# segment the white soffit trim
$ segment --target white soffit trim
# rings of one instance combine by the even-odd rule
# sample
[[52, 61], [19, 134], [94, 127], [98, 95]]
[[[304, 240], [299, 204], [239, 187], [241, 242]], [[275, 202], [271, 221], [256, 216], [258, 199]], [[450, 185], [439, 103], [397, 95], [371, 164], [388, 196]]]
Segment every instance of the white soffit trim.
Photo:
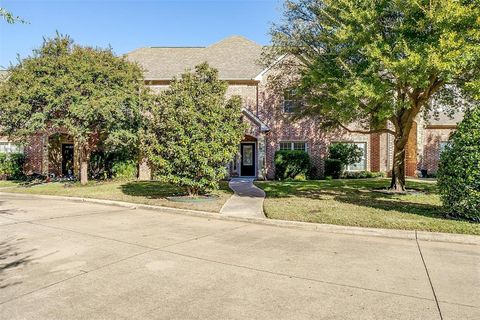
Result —
[[254, 80], [261, 81], [264, 74], [274, 66], [277, 64], [286, 57], [287, 54], [285, 54], [276, 59], [274, 63], [266, 68], [254, 78]]
[[242, 112], [260, 127], [260, 131], [262, 132], [266, 132], [270, 131], [270, 127], [261, 121], [257, 116], [247, 109], [246, 108], [242, 108]]

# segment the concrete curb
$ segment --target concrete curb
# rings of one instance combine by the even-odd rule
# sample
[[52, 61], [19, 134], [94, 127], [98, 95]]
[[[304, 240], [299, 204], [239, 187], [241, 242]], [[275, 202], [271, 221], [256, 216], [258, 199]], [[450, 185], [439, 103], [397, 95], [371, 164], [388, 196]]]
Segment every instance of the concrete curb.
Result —
[[173, 214], [177, 214], [219, 220], [232, 221], [271, 226], [329, 233], [352, 235], [390, 238], [427, 241], [444, 242], [474, 245], [480, 245], [480, 236], [470, 235], [428, 232], [424, 231], [371, 228], [354, 227], [324, 224], [281, 220], [276, 220], [261, 218], [252, 218], [224, 215], [217, 213], [202, 211], [159, 206], [140, 204], [119, 201], [77, 197], [57, 196], [0, 192], [3, 196], [26, 197], [43, 199], [60, 200], [78, 202], [83, 202], [116, 206], [133, 209], [143, 209], [156, 211], [161, 210], [166, 213]]

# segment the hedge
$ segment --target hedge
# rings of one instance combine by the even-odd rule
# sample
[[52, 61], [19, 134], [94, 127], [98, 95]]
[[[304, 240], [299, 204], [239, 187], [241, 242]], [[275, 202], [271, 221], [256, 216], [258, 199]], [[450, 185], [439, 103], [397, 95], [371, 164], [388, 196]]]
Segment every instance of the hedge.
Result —
[[275, 153], [274, 161], [275, 165], [275, 178], [279, 180], [291, 179], [300, 178], [306, 178], [310, 172], [311, 165], [309, 156], [307, 152], [298, 150], [280, 150]]
[[20, 180], [25, 177], [23, 169], [25, 161], [25, 156], [21, 153], [14, 153], [10, 154], [0, 153], [0, 177], [5, 177], [12, 180]]

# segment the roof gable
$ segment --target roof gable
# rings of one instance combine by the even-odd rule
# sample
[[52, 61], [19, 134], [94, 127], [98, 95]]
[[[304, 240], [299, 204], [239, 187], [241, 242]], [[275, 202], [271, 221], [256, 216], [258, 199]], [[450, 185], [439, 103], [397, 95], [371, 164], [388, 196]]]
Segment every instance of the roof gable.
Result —
[[227, 80], [250, 80], [255, 78], [265, 68], [258, 62], [262, 50], [262, 46], [250, 40], [240, 36], [232, 36], [207, 47], [161, 47], [141, 48], [127, 54], [126, 56], [128, 60], [137, 62], [143, 67], [145, 71], [144, 75], [146, 80], [169, 80], [179, 75], [188, 69], [192, 69], [197, 65], [207, 61], [211, 67], [218, 69], [220, 79]]

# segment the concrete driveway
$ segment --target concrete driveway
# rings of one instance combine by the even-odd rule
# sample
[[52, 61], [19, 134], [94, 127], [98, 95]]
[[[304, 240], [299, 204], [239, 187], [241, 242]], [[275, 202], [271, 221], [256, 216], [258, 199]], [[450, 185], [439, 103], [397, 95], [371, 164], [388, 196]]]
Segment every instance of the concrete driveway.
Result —
[[0, 319], [423, 319], [480, 319], [480, 246], [432, 242], [334, 234], [228, 221], [103, 205], [0, 195]]

